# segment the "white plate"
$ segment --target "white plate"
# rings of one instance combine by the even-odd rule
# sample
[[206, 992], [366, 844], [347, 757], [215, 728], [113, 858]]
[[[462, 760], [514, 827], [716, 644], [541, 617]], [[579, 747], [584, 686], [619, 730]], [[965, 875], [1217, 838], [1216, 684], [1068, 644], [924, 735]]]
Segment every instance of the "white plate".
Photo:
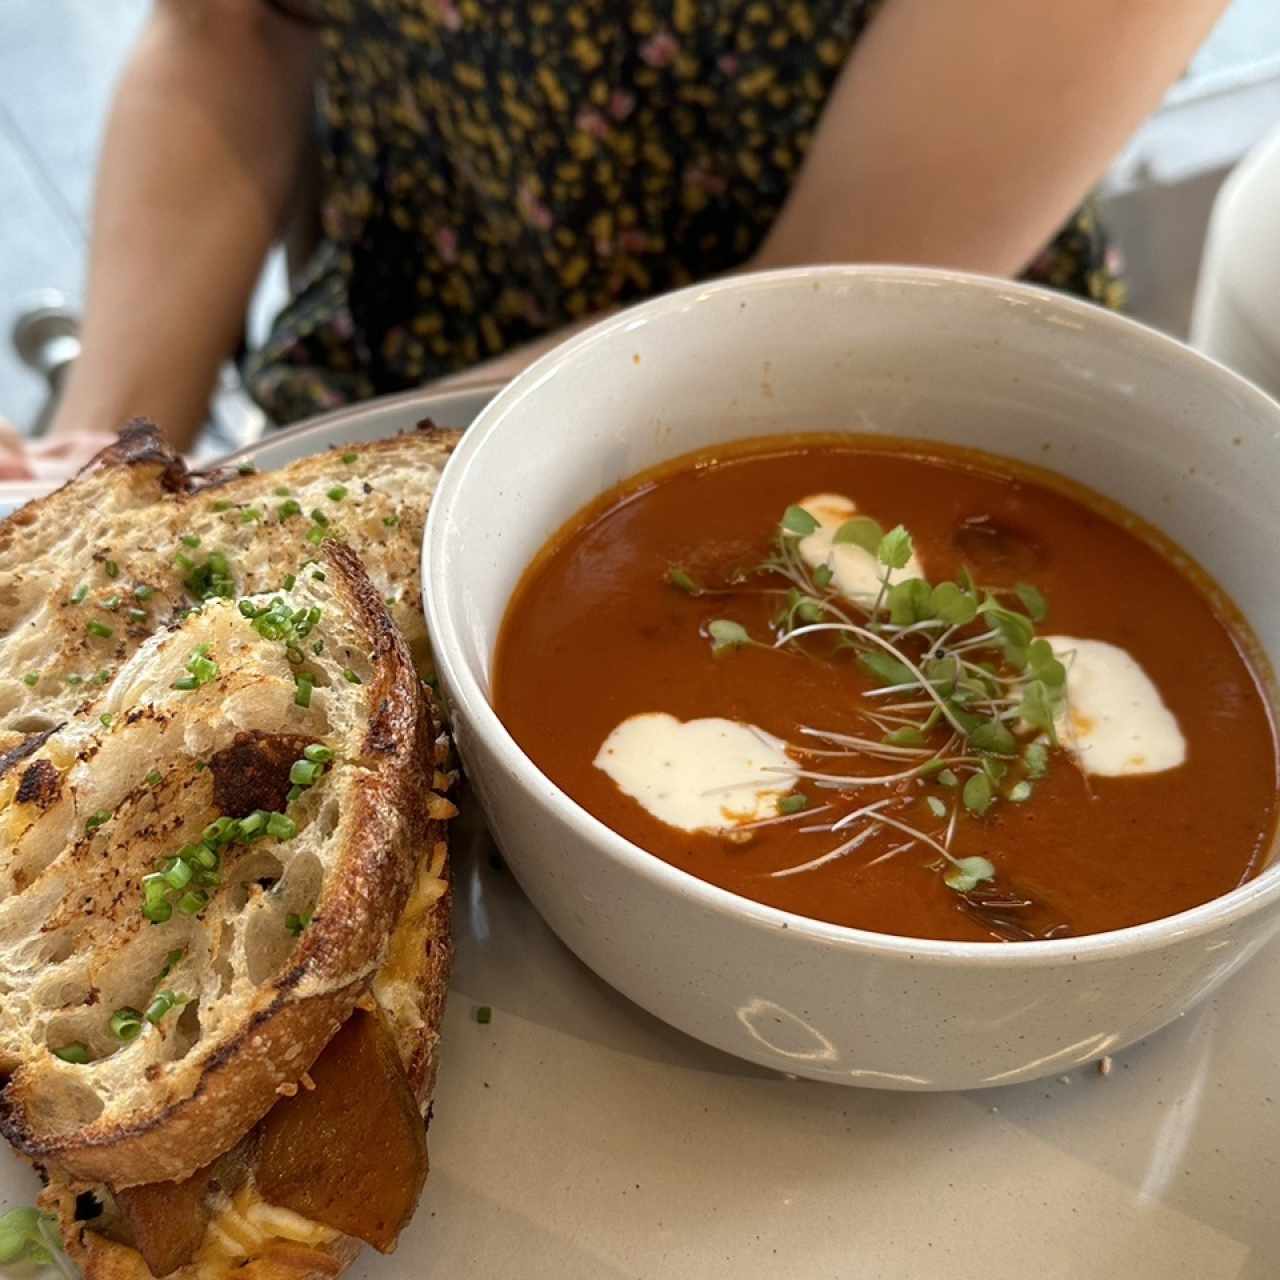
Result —
[[[454, 831], [456, 961], [430, 1138], [432, 1172], [417, 1216], [391, 1258], [365, 1251], [350, 1273], [359, 1280], [871, 1280], [882, 1280], [1275, 1280], [1280, 1264], [1276, 1186], [1280, 1163], [1280, 948], [1273, 946], [1199, 1010], [1118, 1058], [1105, 1078], [1092, 1069], [1045, 1082], [971, 1094], [877, 1093], [788, 1080], [720, 1055], [653, 1020], [600, 982], [557, 942], [505, 872], [490, 864], [492, 849], [473, 814]], [[381, 437], [429, 416], [444, 425], [465, 425], [494, 391], [415, 393], [327, 416], [244, 451], [265, 469], [335, 443]], [[0, 1156], [0, 1208], [31, 1200], [37, 1181], [14, 1156]], [[491, 1024], [474, 1021], [480, 1004], [493, 1007]]]

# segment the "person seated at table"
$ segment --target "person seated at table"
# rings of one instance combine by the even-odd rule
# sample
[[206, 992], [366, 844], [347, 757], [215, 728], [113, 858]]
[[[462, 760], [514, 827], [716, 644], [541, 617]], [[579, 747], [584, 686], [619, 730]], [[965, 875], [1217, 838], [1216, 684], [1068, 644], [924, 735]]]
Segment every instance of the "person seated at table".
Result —
[[217, 369], [236, 347], [264, 257], [287, 227], [303, 232], [288, 304], [242, 370], [249, 391], [275, 424], [472, 369], [507, 375], [592, 316], [662, 291], [731, 271], [828, 262], [906, 262], [1030, 278], [1114, 306], [1123, 290], [1085, 195], [1136, 125], [1154, 108], [1224, 7], [1223, 0], [1077, 0], [1065, 5], [1017, 0], [628, 0], [158, 0], [115, 95], [98, 181], [82, 347], [56, 414], [50, 445], [71, 459], [88, 444], [68, 434], [109, 431], [134, 413], [154, 417], [178, 446], [187, 446], [204, 420]]

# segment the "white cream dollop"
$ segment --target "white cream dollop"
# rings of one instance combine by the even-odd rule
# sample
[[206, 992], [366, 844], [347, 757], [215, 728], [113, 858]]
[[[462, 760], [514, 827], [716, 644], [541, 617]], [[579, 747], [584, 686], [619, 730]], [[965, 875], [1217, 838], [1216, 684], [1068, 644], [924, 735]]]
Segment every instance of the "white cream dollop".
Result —
[[752, 725], [713, 716], [683, 722], [668, 713], [655, 712], [633, 715], [612, 729], [593, 761], [626, 794], [639, 802], [652, 816], [669, 825], [687, 831], [733, 827], [775, 814], [778, 798], [790, 791], [793, 779], [787, 775], [795, 767], [781, 741]]
[[[872, 553], [855, 544], [834, 544], [834, 535], [841, 525], [858, 514], [855, 503], [845, 495], [822, 493], [803, 498], [798, 502], [820, 524], [818, 529], [800, 539], [798, 549], [801, 557], [811, 569], [825, 564], [832, 570], [832, 585], [843, 596], [858, 603], [872, 603], [879, 592], [884, 568]], [[889, 584], [907, 579], [925, 576], [921, 563], [914, 553], [904, 568], [889, 571]]]
[[1126, 650], [1107, 642], [1060, 635], [1044, 637], [1067, 670], [1066, 705], [1055, 724], [1060, 739], [1087, 774], [1114, 777], [1156, 773], [1179, 767], [1186, 760], [1187, 744], [1177, 720], [1142, 667]]

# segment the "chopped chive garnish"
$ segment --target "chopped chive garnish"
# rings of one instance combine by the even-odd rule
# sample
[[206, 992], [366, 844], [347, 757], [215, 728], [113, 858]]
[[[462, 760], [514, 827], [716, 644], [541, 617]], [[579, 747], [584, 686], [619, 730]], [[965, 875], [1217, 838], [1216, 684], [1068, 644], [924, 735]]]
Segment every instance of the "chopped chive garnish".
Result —
[[199, 687], [196, 677], [192, 675], [187, 675], [176, 678], [171, 687], [180, 691], [193, 691]]
[[52, 1050], [53, 1055], [63, 1061], [73, 1064], [87, 1064], [90, 1060], [90, 1052], [87, 1045], [79, 1041], [74, 1041]]
[[65, 680], [68, 685], [74, 687], [78, 686], [83, 683], [83, 677], [78, 674], [72, 674], [66, 675]]
[[102, 684], [108, 683], [111, 677], [109, 669], [103, 668], [98, 671], [94, 677], [97, 683]]
[[306, 533], [306, 539], [309, 544], [318, 545], [323, 542], [326, 536], [325, 531], [321, 526], [314, 526]]
[[290, 490], [284, 486], [277, 486], [273, 491], [275, 496], [288, 498], [290, 495]]
[[492, 1008], [489, 1006], [478, 1006], [475, 1010], [475, 1018], [477, 1023], [482, 1024], [489, 1024], [492, 1020]]
[[82, 584], [76, 590], [69, 599], [72, 604], [79, 604], [83, 602], [88, 593], [88, 587]]
[[229, 511], [233, 505], [230, 501], [219, 499], [212, 504], [212, 509], [218, 513]]
[[38, 683], [40, 678], [39, 673], [32, 672], [25, 675], [22, 678], [23, 683], [30, 687], [34, 687]]
[[185, 573], [191, 573], [195, 568], [195, 562], [189, 557], [181, 553], [174, 555], [174, 565]]
[[329, 763], [335, 757], [332, 749], [320, 743], [309, 744], [304, 750], [303, 755], [306, 761], [321, 764]]
[[104, 569], [107, 577], [111, 579], [117, 578], [119, 574], [119, 567], [118, 563], [108, 558], [104, 563]]
[[86, 832], [92, 832], [96, 830], [106, 823], [110, 821], [113, 815], [110, 811], [100, 810], [91, 815], [86, 821], [85, 826]]
[[286, 917], [286, 929], [297, 938], [312, 921], [312, 912], [304, 913], [289, 913]]
[[807, 808], [809, 801], [807, 796], [801, 793], [794, 793], [779, 798], [776, 805], [777, 811], [780, 815], [788, 815], [800, 812]]
[[261, 518], [261, 514], [258, 509], [251, 507], [242, 510], [240, 519], [242, 524], [246, 524], [256, 522]]
[[296, 576], [291, 573], [286, 575], [283, 581], [283, 589], [287, 591], [292, 591], [296, 584]]
[[180, 541], [186, 546], [190, 548], [197, 548], [200, 544], [201, 540], [198, 535], [189, 534], [180, 536]]
[[86, 625], [86, 631], [90, 634], [100, 638], [110, 638], [113, 634], [112, 628], [96, 620], [90, 620]]
[[329, 522], [327, 515], [321, 510], [317, 508], [310, 511], [310, 518], [318, 525], [324, 527], [328, 526]]
[[142, 1015], [137, 1009], [125, 1006], [119, 1009], [111, 1016], [109, 1025], [113, 1035], [122, 1042], [127, 1043], [136, 1039], [143, 1029], [143, 1020]]
[[286, 519], [301, 513], [301, 506], [295, 499], [290, 499], [280, 504], [278, 509], [278, 513], [281, 519]]
[[129, 621], [135, 624], [141, 624], [147, 620], [147, 615], [146, 611], [135, 607], [126, 611], [126, 616]]
[[174, 967], [185, 955], [185, 948], [176, 948], [168, 953], [163, 967], [159, 976], [162, 979], [168, 976]]
[[195, 916], [208, 905], [208, 895], [204, 890], [198, 889], [188, 890], [178, 901], [177, 906], [178, 910], [187, 915]]
[[257, 469], [253, 463], [249, 462], [243, 462], [237, 466], [238, 473], [242, 475], [248, 475], [255, 474]]
[[112, 713], [106, 712], [108, 713], [102, 713], [99, 718], [102, 725], [107, 728], [110, 728], [114, 720], [114, 717]]
[[311, 677], [300, 674], [297, 678], [294, 699], [295, 704], [304, 708], [310, 707], [313, 685]]
[[160, 784], [162, 780], [162, 776], [158, 771], [153, 769], [146, 774], [145, 781], [151, 786], [155, 786]]
[[120, 602], [120, 597], [113, 594], [100, 602], [100, 607], [108, 611], [114, 611], [118, 609]]
[[396, 515], [391, 515], [383, 517], [383, 525], [390, 528], [397, 526], [399, 522], [399, 517]]
[[340, 502], [344, 500], [348, 493], [348, 491], [345, 486], [337, 485], [330, 488], [327, 492], [327, 496], [331, 501]]
[[353, 452], [347, 452], [343, 454], [341, 459], [344, 464], [351, 465], [357, 461], [357, 454]]
[[364, 683], [357, 673], [350, 668], [346, 668], [343, 672], [344, 679], [350, 683], [358, 685]]
[[311, 786], [322, 771], [321, 766], [304, 759], [294, 762], [289, 773], [289, 781], [296, 785]]
[[315, 581], [323, 582], [327, 580], [326, 575], [323, 571], [317, 568], [312, 573], [312, 579]]
[[147, 1021], [153, 1024], [158, 1024], [170, 1011], [187, 1003], [189, 998], [184, 995], [167, 990], [157, 992], [148, 1006], [145, 1016]]
[[294, 838], [298, 830], [296, 822], [287, 815], [280, 813], [272, 813], [266, 819], [266, 833], [269, 837], [279, 840], [288, 840]]

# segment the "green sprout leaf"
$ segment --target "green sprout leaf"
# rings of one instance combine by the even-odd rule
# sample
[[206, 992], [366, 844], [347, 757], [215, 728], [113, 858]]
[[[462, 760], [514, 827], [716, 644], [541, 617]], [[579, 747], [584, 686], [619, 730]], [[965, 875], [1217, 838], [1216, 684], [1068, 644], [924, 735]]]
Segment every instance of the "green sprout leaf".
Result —
[[941, 659], [930, 659], [924, 665], [923, 669], [927, 679], [943, 697], [948, 697], [954, 692], [959, 671], [959, 664], [955, 656]]
[[829, 565], [821, 564], [814, 568], [812, 576], [815, 584], [820, 590], [826, 590], [831, 584], [833, 577], [833, 572]]
[[864, 516], [856, 516], [840, 525], [833, 537], [833, 545], [856, 545], [875, 556], [884, 536], [883, 527], [872, 518]]
[[1014, 756], [1017, 751], [1017, 742], [1010, 730], [1000, 720], [985, 720], [968, 734], [969, 741], [978, 750], [1001, 756]]
[[941, 582], [932, 590], [931, 605], [934, 614], [950, 625], [961, 626], [972, 622], [976, 616], [978, 609], [975, 597], [953, 582]]
[[807, 536], [819, 528], [819, 523], [813, 515], [802, 506], [792, 504], [787, 507], [780, 522], [780, 526], [783, 531], [801, 537]]
[[912, 726], [903, 726], [884, 734], [883, 741], [887, 744], [896, 746], [921, 747], [925, 745], [925, 739], [921, 730]]
[[1026, 664], [1027, 650], [1035, 636], [1032, 624], [1026, 615], [1005, 608], [989, 595], [978, 611], [986, 616], [991, 626], [1001, 637], [1006, 659], [1015, 666], [1022, 667]]
[[1004, 761], [991, 756], [987, 756], [982, 759], [981, 764], [982, 771], [993, 785], [1000, 783], [1007, 774], [1008, 766]]
[[950, 788], [956, 787], [959, 783], [959, 779], [955, 772], [949, 768], [944, 768], [937, 774], [937, 780], [940, 785]]
[[913, 543], [910, 535], [903, 525], [899, 525], [884, 535], [879, 544], [877, 554], [881, 563], [893, 570], [904, 568], [911, 559], [913, 552]]
[[957, 860], [944, 878], [945, 885], [959, 893], [968, 893], [980, 883], [993, 880], [995, 876], [995, 868], [987, 858], [980, 856], [972, 856]]
[[748, 631], [737, 622], [726, 619], [715, 619], [708, 624], [708, 632], [712, 640], [712, 652], [717, 655], [750, 644], [751, 640]]
[[926, 797], [927, 804], [932, 814], [938, 818], [944, 818], [947, 813], [947, 808], [944, 802], [937, 796], [930, 795]]
[[1015, 592], [1022, 604], [1033, 621], [1038, 623], [1044, 620], [1048, 612], [1048, 603], [1043, 593], [1033, 586], [1025, 583], [1020, 583], [1015, 586]]
[[1049, 750], [1047, 744], [1041, 741], [1034, 741], [1026, 747], [1023, 754], [1024, 765], [1028, 778], [1038, 780], [1047, 775], [1049, 764]]
[[691, 596], [697, 596], [701, 594], [703, 589], [684, 569], [677, 566], [673, 566], [668, 569], [665, 580], [671, 585]]
[[1031, 676], [1044, 682], [1051, 690], [1061, 689], [1066, 683], [1066, 668], [1055, 656], [1049, 642], [1041, 638], [1037, 638], [1027, 648], [1027, 670]]
[[962, 800], [966, 809], [976, 816], [982, 816], [990, 807], [995, 797], [990, 780], [985, 773], [977, 773], [970, 776], [965, 783], [962, 793]]
[[933, 616], [931, 588], [925, 580], [920, 578], [910, 578], [897, 583], [890, 588], [887, 595], [891, 623], [896, 626], [909, 626], [917, 622], [927, 620]]
[[1049, 734], [1052, 742], [1056, 745], [1055, 711], [1054, 700], [1043, 680], [1031, 680], [1024, 686], [1018, 710], [1019, 716], [1028, 724]]
[[1031, 797], [1033, 790], [1032, 784], [1028, 781], [1024, 779], [1015, 784], [1008, 792], [1008, 798], [1011, 802], [1018, 803], [1023, 803]]
[[885, 686], [893, 686], [912, 683], [916, 678], [910, 669], [903, 663], [882, 650], [859, 650], [858, 661], [860, 665], [874, 676]]

